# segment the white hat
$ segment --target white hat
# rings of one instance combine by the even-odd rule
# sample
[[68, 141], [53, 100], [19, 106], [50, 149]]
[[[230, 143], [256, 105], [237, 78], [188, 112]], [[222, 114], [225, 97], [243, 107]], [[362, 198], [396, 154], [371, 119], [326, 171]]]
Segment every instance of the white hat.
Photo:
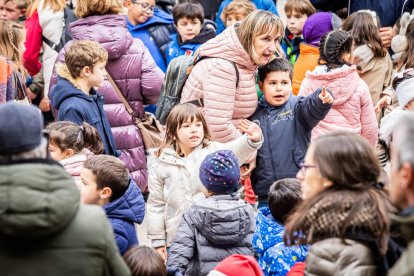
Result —
[[404, 110], [400, 107], [397, 107], [391, 112], [382, 118], [381, 120], [379, 132], [379, 138], [386, 143], [386, 144], [389, 148], [392, 135], [392, 134], [400, 118], [405, 114], [411, 113], [409, 112], [411, 111]]
[[410, 101], [414, 99], [414, 77], [411, 77], [401, 82], [396, 88], [396, 93], [398, 98], [399, 104], [403, 109]]

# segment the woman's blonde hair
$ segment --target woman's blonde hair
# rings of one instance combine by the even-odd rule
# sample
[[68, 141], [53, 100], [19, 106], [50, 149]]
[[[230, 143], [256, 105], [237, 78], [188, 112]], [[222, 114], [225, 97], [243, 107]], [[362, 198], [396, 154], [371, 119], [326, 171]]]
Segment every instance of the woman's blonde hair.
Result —
[[[241, 44], [246, 51], [254, 62], [257, 63], [258, 55], [254, 48], [254, 41], [255, 37], [268, 33], [274, 33], [274, 32], [282, 34], [284, 30], [283, 24], [280, 18], [268, 11], [256, 10], [249, 14], [238, 27], [236, 30], [237, 35]], [[277, 43], [276, 47], [278, 56], [283, 56], [283, 53], [280, 52], [281, 48], [279, 43]]]
[[122, 12], [123, 8], [122, 4], [120, 0], [77, 0], [75, 11], [76, 16], [80, 18], [85, 18], [91, 16], [99, 15], [114, 14], [118, 14]]
[[16, 69], [20, 71], [25, 80], [25, 71], [23, 67], [22, 60], [22, 56], [21, 49], [18, 48], [23, 42], [25, 38], [25, 32], [23, 26], [17, 23], [12, 21], [0, 20], [0, 54], [6, 58], [12, 61], [16, 67]]
[[[66, 6], [67, 5], [66, 0], [44, 0], [42, 9], [49, 8], [54, 12], [57, 13], [55, 12], [63, 11]], [[37, 9], [39, 5], [39, 0], [34, 0], [29, 6], [27, 10], [26, 15], [29, 17], [33, 15], [33, 14]]]
[[195, 105], [188, 103], [184, 103], [176, 106], [171, 110], [167, 118], [166, 123], [166, 132], [164, 140], [158, 151], [156, 153], [157, 156], [159, 156], [165, 148], [172, 148], [180, 155], [182, 154], [181, 150], [178, 144], [177, 132], [185, 122], [186, 123], [190, 118], [191, 122], [196, 120], [201, 122], [203, 126], [204, 134], [204, 138], [202, 142], [202, 146], [206, 147], [211, 139], [210, 131], [209, 133], [208, 129], [207, 124], [200, 110]]

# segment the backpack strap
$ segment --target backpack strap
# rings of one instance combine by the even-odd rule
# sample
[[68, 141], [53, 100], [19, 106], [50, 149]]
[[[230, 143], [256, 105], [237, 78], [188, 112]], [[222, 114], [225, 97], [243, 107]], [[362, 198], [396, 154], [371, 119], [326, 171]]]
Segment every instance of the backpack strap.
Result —
[[[53, 42], [43, 35], [42, 34], [42, 39], [50, 48], [58, 53], [60, 52], [60, 51], [64, 46], [62, 42], [62, 39], [59, 44], [57, 44], [53, 43]], [[64, 33], [64, 30], [61, 31]]]

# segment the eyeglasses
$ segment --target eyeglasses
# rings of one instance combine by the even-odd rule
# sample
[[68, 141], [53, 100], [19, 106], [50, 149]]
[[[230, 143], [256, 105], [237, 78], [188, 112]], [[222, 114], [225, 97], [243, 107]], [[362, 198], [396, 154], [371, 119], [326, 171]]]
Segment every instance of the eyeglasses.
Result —
[[307, 169], [313, 168], [317, 168], [319, 166], [313, 165], [308, 165], [304, 163], [300, 163], [300, 170], [302, 175], [305, 176]]
[[131, 0], [131, 1], [133, 4], [137, 4], [140, 5], [143, 11], [151, 11], [149, 12], [154, 13], [155, 8], [156, 10], [155, 6], [150, 5], [149, 3], [145, 3], [139, 2], [135, 0]]

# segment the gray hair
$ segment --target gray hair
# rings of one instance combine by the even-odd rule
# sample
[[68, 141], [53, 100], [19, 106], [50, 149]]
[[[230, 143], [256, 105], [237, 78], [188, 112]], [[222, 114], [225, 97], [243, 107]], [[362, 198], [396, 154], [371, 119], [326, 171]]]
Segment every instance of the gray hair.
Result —
[[0, 153], [0, 161], [3, 162], [13, 161], [17, 160], [21, 160], [39, 158], [43, 159], [47, 158], [48, 148], [47, 150], [47, 145], [48, 141], [46, 138], [42, 137], [41, 142], [37, 147], [29, 151], [26, 151], [21, 153], [8, 155], [1, 155]]
[[398, 122], [393, 134], [393, 142], [392, 149], [398, 154], [399, 163], [394, 165], [400, 166], [405, 162], [409, 162], [414, 169], [414, 114], [404, 114]]

